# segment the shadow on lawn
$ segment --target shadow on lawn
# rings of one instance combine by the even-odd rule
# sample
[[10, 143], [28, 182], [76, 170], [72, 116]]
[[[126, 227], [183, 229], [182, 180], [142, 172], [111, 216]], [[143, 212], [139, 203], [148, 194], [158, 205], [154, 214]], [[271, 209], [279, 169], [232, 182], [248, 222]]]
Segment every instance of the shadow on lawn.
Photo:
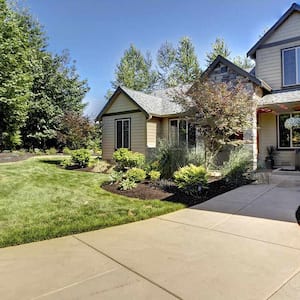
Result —
[[53, 165], [60, 165], [61, 161], [62, 160], [56, 159], [44, 159], [40, 160], [40, 162]]

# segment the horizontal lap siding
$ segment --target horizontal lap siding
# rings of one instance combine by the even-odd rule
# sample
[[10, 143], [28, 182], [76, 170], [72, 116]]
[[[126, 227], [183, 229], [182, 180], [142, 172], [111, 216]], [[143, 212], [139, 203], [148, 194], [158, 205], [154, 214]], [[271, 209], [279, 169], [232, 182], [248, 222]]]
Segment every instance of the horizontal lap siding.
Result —
[[168, 140], [169, 124], [169, 119], [167, 118], [163, 118], [162, 121], [161, 137], [163, 139]]
[[[263, 113], [259, 115], [259, 162], [263, 163], [267, 154], [266, 147], [272, 145], [277, 147], [277, 136], [276, 129], [277, 131], [276, 120], [276, 115], [271, 113]], [[286, 166], [290, 165], [294, 165], [294, 151], [290, 151], [286, 150], [280, 151], [276, 151], [275, 161], [275, 165], [279, 166], [281, 165]]]
[[110, 160], [115, 149], [115, 120], [123, 118], [131, 118], [131, 150], [145, 154], [146, 136], [146, 118], [143, 113], [139, 112], [140, 113], [124, 114], [120, 115], [110, 116], [103, 117], [103, 126], [102, 143], [103, 159]]
[[157, 142], [160, 137], [160, 130], [161, 128], [160, 123], [160, 119], [158, 118], [153, 118], [147, 122], [147, 147], [149, 148], [153, 148], [157, 147]]
[[295, 42], [268, 48], [260, 49], [257, 51], [256, 62], [256, 76], [262, 79], [270, 85], [272, 89], [277, 90], [282, 88], [282, 71], [281, 54], [281, 50], [289, 47], [300, 46], [300, 41]]
[[300, 36], [300, 14], [299, 12], [295, 12], [270, 36], [270, 38], [265, 41], [265, 44], [271, 43], [291, 38], [298, 36]]
[[137, 105], [125, 95], [121, 93], [113, 103], [108, 109], [105, 113], [107, 114], [110, 113], [116, 113], [126, 111], [134, 110], [139, 109]]
[[[283, 49], [296, 46], [300, 46], [300, 41], [283, 44], [276, 46], [266, 48], [258, 49], [256, 53], [256, 76], [266, 82], [270, 85], [272, 89], [277, 90], [282, 88], [282, 73], [281, 50]], [[300, 13], [294, 13], [276, 30], [264, 44], [266, 45], [270, 43], [281, 41], [291, 38], [298, 37], [300, 36]]]

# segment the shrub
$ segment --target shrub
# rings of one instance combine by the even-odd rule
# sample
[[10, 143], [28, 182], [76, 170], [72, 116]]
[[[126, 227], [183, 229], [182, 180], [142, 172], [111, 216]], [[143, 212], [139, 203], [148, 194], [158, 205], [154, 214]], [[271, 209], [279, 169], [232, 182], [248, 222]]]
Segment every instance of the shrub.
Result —
[[145, 161], [145, 156], [142, 154], [137, 152], [133, 152], [125, 148], [120, 148], [114, 152], [113, 157], [117, 165], [117, 169], [121, 170], [125, 170], [129, 168], [137, 167], [141, 167], [144, 165]]
[[138, 168], [132, 168], [127, 171], [125, 175], [126, 179], [128, 179], [135, 182], [140, 182], [144, 180], [145, 180], [146, 176], [146, 172], [142, 169]]
[[45, 151], [47, 155], [54, 155], [58, 152], [57, 151], [54, 147], [50, 147], [52, 148], [48, 149]]
[[222, 174], [222, 175], [226, 177], [227, 181], [230, 181], [236, 184], [241, 184], [245, 181], [246, 177], [245, 173], [252, 169], [252, 160], [251, 153], [246, 147], [242, 146], [234, 149], [230, 151], [229, 159], [226, 163], [225, 161], [221, 170]]
[[188, 163], [187, 160], [187, 151], [186, 147], [179, 148], [175, 148], [174, 145], [171, 144], [163, 140], [161, 140], [158, 147], [155, 155], [154, 156], [154, 161], [156, 161], [156, 165], [158, 166], [158, 171], [162, 172], [161, 173], [161, 177], [165, 179], [171, 178], [174, 172]]
[[84, 167], [85, 167], [88, 165], [91, 155], [89, 150], [85, 149], [79, 149], [72, 151], [72, 153], [71, 158], [73, 163], [83, 168]]
[[67, 147], [64, 147], [63, 150], [63, 154], [66, 155], [71, 155], [72, 154], [72, 150]]
[[161, 173], [159, 171], [151, 170], [148, 174], [150, 178], [151, 181], [156, 181], [160, 179]]
[[64, 168], [67, 168], [73, 165], [71, 158], [65, 158], [67, 159], [63, 159], [60, 163], [60, 166]]
[[122, 180], [119, 186], [121, 190], [127, 191], [125, 190], [130, 190], [136, 187], [137, 185], [135, 181], [129, 179], [129, 178], [125, 178], [127, 179]]
[[107, 171], [109, 169], [110, 165], [110, 164], [105, 161], [102, 161], [98, 159], [93, 163], [92, 168], [92, 172], [98, 173], [102, 173]]
[[121, 181], [123, 179], [124, 173], [119, 171], [112, 171], [110, 175], [110, 180], [112, 183], [116, 183]]
[[203, 188], [206, 188], [207, 182], [207, 173], [204, 167], [202, 166], [196, 166], [192, 164], [190, 164], [186, 166], [181, 168], [177, 171], [174, 174], [174, 180], [179, 189], [182, 189], [185, 193], [194, 196], [200, 195], [199, 194]]

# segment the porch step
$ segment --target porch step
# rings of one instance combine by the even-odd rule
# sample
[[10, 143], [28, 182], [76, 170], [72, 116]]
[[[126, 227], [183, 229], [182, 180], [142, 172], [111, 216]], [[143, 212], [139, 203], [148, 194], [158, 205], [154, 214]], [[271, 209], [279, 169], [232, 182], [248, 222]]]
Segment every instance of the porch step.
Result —
[[256, 172], [255, 177], [256, 183], [259, 184], [275, 184], [280, 187], [300, 187], [300, 172], [298, 171], [289, 171], [278, 169], [272, 171], [271, 170], [261, 171]]

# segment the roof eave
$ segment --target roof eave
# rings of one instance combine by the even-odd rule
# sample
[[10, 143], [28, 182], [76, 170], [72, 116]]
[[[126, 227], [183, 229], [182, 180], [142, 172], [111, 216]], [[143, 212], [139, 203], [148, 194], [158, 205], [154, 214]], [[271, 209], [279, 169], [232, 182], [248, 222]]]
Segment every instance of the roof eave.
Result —
[[235, 71], [236, 72], [243, 76], [248, 78], [251, 81], [257, 85], [267, 90], [267, 91], [271, 91], [271, 87], [265, 83], [265, 82], [254, 76], [249, 73], [225, 58], [220, 55], [219, 54], [216, 58], [208, 67], [203, 73], [201, 76], [202, 77], [208, 76], [214, 69], [217, 65], [218, 63], [222, 63], [224, 64]]
[[118, 86], [118, 87], [113, 94], [109, 99], [106, 104], [98, 115], [95, 120], [97, 121], [101, 120], [102, 117], [105, 112], [112, 103], [116, 96], [117, 97], [120, 93], [124, 93], [136, 106], [145, 114], [147, 118], [151, 118], [151, 114], [143, 109], [127, 92], [123, 90], [121, 86]]
[[289, 9], [285, 12], [273, 26], [265, 33], [251, 49], [247, 52], [247, 56], [253, 59], [257, 58], [256, 57], [256, 52], [260, 45], [269, 38], [272, 33], [290, 16], [293, 12], [298, 11], [299, 13], [300, 9], [300, 5], [293, 3]]

